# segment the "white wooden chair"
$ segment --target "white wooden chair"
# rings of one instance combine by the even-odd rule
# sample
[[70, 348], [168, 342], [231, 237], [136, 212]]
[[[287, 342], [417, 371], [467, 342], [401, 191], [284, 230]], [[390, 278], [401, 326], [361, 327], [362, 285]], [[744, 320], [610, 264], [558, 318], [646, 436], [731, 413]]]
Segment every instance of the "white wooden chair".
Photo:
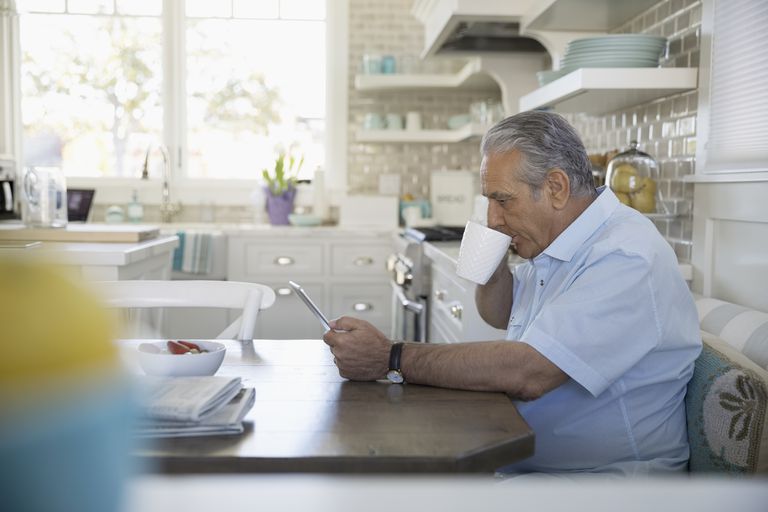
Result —
[[218, 335], [218, 339], [252, 340], [260, 310], [268, 308], [275, 302], [275, 293], [270, 287], [255, 283], [228, 281], [182, 280], [127, 280], [125, 281], [99, 281], [93, 283], [96, 292], [100, 294], [107, 307], [131, 309], [150, 308], [172, 308], [191, 307], [241, 309], [243, 313]]

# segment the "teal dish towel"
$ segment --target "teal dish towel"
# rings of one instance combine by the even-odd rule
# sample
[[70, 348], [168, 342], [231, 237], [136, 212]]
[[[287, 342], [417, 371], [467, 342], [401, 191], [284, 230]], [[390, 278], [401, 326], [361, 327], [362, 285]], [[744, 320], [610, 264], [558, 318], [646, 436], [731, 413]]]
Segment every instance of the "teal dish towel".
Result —
[[210, 233], [198, 233], [186, 231], [185, 234], [182, 254], [181, 271], [185, 273], [194, 274], [209, 274], [212, 270], [212, 239], [213, 235]]
[[185, 246], [185, 232], [179, 230], [176, 234], [179, 239], [179, 244], [175, 249], [173, 255], [173, 263], [172, 267], [173, 271], [181, 272], [182, 270], [183, 258]]

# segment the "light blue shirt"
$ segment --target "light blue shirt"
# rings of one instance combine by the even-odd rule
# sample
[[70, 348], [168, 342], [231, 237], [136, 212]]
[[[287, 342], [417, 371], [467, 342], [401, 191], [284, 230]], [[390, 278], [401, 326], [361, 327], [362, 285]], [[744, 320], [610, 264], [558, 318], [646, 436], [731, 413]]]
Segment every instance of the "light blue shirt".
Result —
[[537, 435], [534, 457], [502, 470], [506, 472], [535, 471], [553, 472], [592, 471], [634, 474], [685, 469], [689, 455], [684, 402], [688, 382], [701, 347], [697, 313], [691, 294], [678, 269], [675, 253], [648, 218], [619, 202], [612, 190], [601, 188], [597, 199], [540, 254], [514, 270], [514, 299], [506, 338], [529, 344], [567, 374], [570, 380], [535, 401], [517, 403], [518, 409]]

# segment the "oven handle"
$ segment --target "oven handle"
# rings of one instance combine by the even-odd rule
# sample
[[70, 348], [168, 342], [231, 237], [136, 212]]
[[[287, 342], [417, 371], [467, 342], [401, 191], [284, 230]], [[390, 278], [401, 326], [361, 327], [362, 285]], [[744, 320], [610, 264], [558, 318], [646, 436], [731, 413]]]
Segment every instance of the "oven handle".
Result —
[[398, 301], [405, 310], [413, 313], [419, 315], [423, 313], [424, 309], [424, 305], [418, 302], [412, 301], [405, 296], [402, 290], [398, 285], [393, 287]]

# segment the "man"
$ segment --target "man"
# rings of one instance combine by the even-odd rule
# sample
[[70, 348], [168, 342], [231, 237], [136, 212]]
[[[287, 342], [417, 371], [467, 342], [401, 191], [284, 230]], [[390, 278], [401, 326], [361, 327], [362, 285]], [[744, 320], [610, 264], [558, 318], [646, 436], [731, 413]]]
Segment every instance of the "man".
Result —
[[[368, 323], [349, 317], [339, 318], [323, 339], [330, 346], [342, 376], [354, 380], [383, 379], [390, 369], [399, 370], [407, 383], [475, 390], [506, 392], [519, 400], [518, 409], [537, 435], [534, 457], [503, 470], [507, 472], [568, 472], [583, 471], [634, 474], [685, 469], [688, 457], [684, 396], [701, 344], [694, 302], [678, 270], [674, 253], [650, 221], [636, 211], [621, 204], [609, 188], [595, 190], [586, 151], [574, 129], [557, 114], [532, 111], [511, 116], [490, 129], [483, 139], [481, 173], [483, 193], [489, 199], [488, 226], [511, 236], [518, 254], [529, 261], [510, 272], [507, 261], [502, 262], [486, 285], [477, 287], [476, 303], [481, 316], [494, 327], [507, 329], [507, 340], [453, 344], [395, 344]], [[395, 364], [400, 351], [400, 368], [389, 368], [390, 354]]]

